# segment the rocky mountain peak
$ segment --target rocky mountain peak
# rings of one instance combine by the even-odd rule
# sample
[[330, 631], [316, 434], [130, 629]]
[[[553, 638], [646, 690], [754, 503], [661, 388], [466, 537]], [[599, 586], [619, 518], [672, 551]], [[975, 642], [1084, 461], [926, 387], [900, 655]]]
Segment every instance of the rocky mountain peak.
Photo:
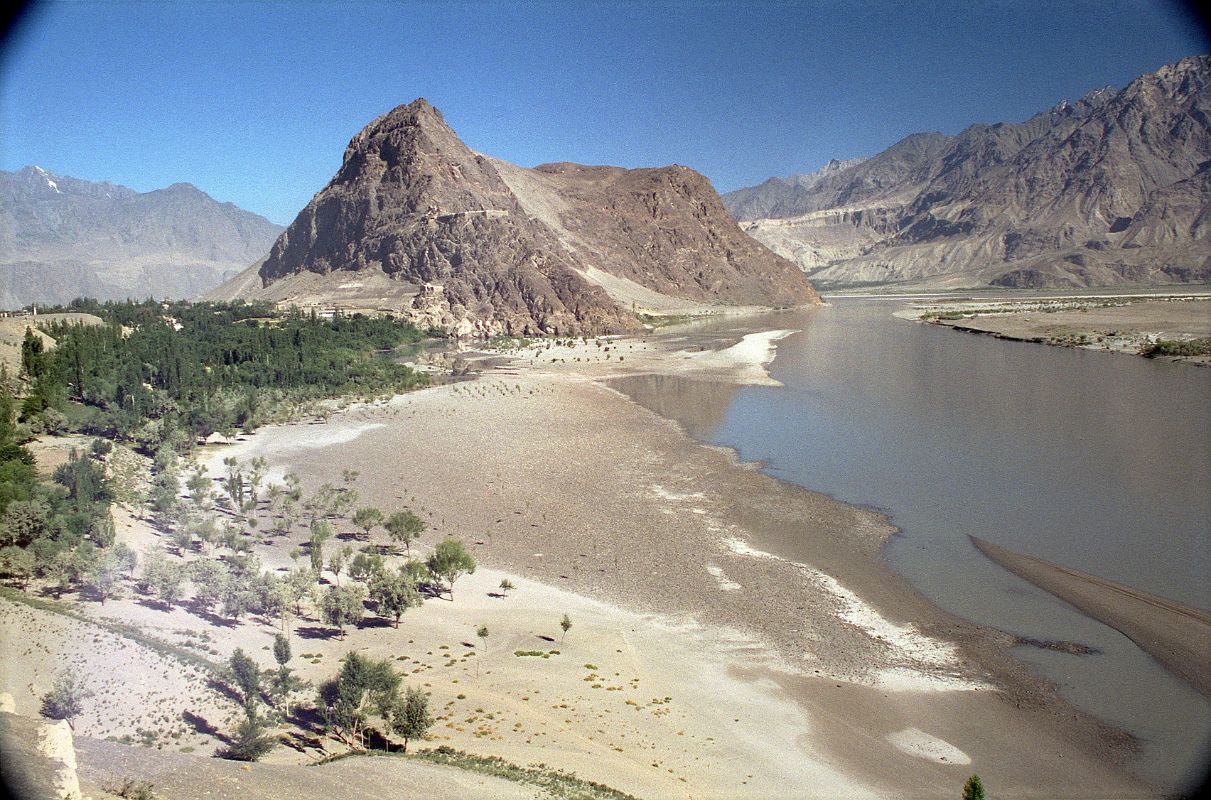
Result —
[[377, 118], [351, 139], [339, 171], [279, 238], [257, 272], [259, 287], [242, 278], [230, 292], [290, 302], [323, 303], [357, 294], [359, 307], [405, 311], [423, 322], [465, 335], [599, 333], [635, 329], [641, 299], [647, 309], [717, 304], [783, 306], [814, 302], [817, 297], [799, 270], [746, 237], [728, 216], [706, 178], [684, 166], [638, 169], [558, 163], [525, 169], [476, 153], [466, 146], [427, 101], [419, 99]]
[[186, 182], [177, 182], [157, 191], [168, 195], [183, 196], [203, 196], [210, 199], [208, 195], [193, 184]]
[[62, 191], [59, 187], [54, 174], [36, 165], [28, 165], [15, 174], [23, 184], [31, 190], [58, 193]]

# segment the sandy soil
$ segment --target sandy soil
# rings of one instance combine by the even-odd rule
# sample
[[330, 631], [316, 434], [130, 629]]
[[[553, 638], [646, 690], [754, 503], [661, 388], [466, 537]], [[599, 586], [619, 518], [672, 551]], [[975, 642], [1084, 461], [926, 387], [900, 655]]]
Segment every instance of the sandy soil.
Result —
[[[16, 714], [38, 717], [41, 697], [50, 690], [57, 674], [73, 668], [85, 681], [93, 695], [84, 700], [82, 713], [73, 722], [77, 735], [133, 741], [152, 747], [211, 753], [221, 741], [192, 723], [191, 718], [208, 719], [219, 725], [238, 711], [238, 705], [208, 687], [208, 673], [89, 623], [0, 599], [0, 641], [5, 655], [0, 662], [0, 690], [13, 695]], [[118, 613], [116, 607], [105, 612]]]
[[[294, 470], [309, 489], [357, 468], [361, 501], [389, 512], [407, 504], [430, 522], [415, 552], [422, 554], [447, 534], [464, 540], [482, 566], [455, 585], [454, 600], [433, 599], [406, 614], [399, 629], [373, 617], [340, 640], [307, 609], [292, 629], [295, 669], [313, 683], [330, 677], [350, 649], [394, 660], [408, 682], [428, 690], [438, 721], [429, 740], [525, 764], [540, 761], [643, 797], [952, 797], [972, 771], [1003, 797], [1137, 797], [1157, 794], [1124, 771], [1132, 750], [1127, 737], [1075, 712], [1009, 656], [1010, 637], [969, 625], [939, 612], [881, 563], [880, 548], [893, 531], [882, 517], [773, 480], [727, 451], [698, 445], [679, 428], [604, 385], [607, 378], [651, 371], [713, 381], [769, 382], [763, 368], [784, 332], [753, 329], [729, 337], [674, 330], [655, 337], [540, 346], [489, 360], [479, 380], [432, 388], [378, 404], [352, 406], [323, 423], [268, 428], [236, 445], [206, 449], [210, 475], [223, 475], [222, 458], [266, 456], [276, 477]], [[252, 618], [235, 623], [143, 601], [130, 591], [124, 599], [84, 606], [178, 644], [192, 643], [215, 662], [241, 647], [268, 668], [275, 621]], [[130, 692], [122, 719], [108, 722], [109, 709], [92, 709], [100, 737], [166, 712], [169, 739], [186, 709], [220, 732], [230, 726], [231, 701], [180, 672], [171, 704], [153, 690]], [[2, 617], [6, 653], [14, 642], [70, 641], [91, 634], [45, 631], [69, 623], [28, 613]], [[335, 746], [296, 729], [266, 761], [280, 765], [309, 763]], [[306, 534], [301, 528], [257, 547], [266, 568], [285, 569]], [[143, 552], [162, 538], [135, 515], [117, 514], [118, 537]], [[0, 691], [23, 685], [69, 656], [60, 650], [6, 672]], [[148, 652], [90, 674], [173, 677]], [[103, 774], [120, 755], [83, 748], [81, 770]], [[796, 563], [778, 555], [789, 540], [810, 543], [811, 558]], [[338, 543], [384, 545], [381, 529], [366, 543], [343, 523]], [[101, 652], [132, 652], [129, 643], [100, 642]], [[565, 638], [558, 625], [564, 613], [574, 622]], [[518, 587], [503, 597], [498, 587], [506, 577]], [[28, 711], [41, 686], [33, 686], [22, 701]]]
[[96, 797], [130, 779], [152, 783], [155, 797], [177, 800], [212, 800], [216, 798], [256, 798], [260, 800], [297, 800], [301, 798], [323, 798], [327, 800], [359, 800], [382, 795], [383, 787], [409, 787], [413, 795], [430, 800], [464, 800], [469, 797], [499, 798], [503, 800], [528, 800], [542, 796], [535, 790], [502, 779], [480, 775], [453, 768], [394, 758], [361, 758], [345, 759], [311, 768], [261, 763], [250, 764], [177, 753], [166, 753], [128, 747], [86, 737], [77, 737], [75, 744], [80, 764], [79, 776], [83, 793]]
[[[1211, 298], [1201, 297], [1135, 300], [1124, 305], [1101, 307], [1102, 300], [1065, 300], [1060, 305], [1085, 306], [1045, 312], [1047, 305], [1034, 301], [983, 302], [973, 301], [919, 307], [921, 313], [932, 310], [971, 311], [978, 315], [961, 319], [938, 319], [935, 323], [964, 331], [989, 334], [1003, 338], [1106, 351], [1138, 354], [1143, 347], [1160, 339], [1190, 339], [1211, 337]], [[1211, 366], [1211, 355], [1176, 359], [1192, 363]]]

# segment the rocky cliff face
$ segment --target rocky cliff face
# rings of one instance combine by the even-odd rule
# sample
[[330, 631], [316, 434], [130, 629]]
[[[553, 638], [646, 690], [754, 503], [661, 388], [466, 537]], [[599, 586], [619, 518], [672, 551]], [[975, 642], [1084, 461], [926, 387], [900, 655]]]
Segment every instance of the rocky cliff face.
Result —
[[376, 119], [349, 143], [340, 170], [282, 234], [257, 272], [235, 281], [214, 296], [242, 295], [302, 304], [338, 304], [407, 312], [419, 321], [465, 335], [599, 333], [630, 330], [639, 325], [632, 311], [709, 310], [730, 306], [788, 306], [818, 301], [802, 272], [742, 234], [705, 178], [683, 167], [639, 170], [559, 164], [524, 169], [474, 152], [461, 142], [434, 107], [421, 99]]
[[974, 125], [956, 136], [918, 134], [861, 163], [834, 172], [793, 197], [771, 206], [763, 218], [751, 194], [730, 193], [723, 200], [751, 235], [797, 263], [822, 285], [897, 283], [917, 287], [967, 287], [991, 284], [1030, 287], [1096, 286], [1129, 283], [1173, 283], [1211, 280], [1211, 249], [1207, 245], [1211, 148], [1211, 56], [1189, 58], [1137, 79], [1121, 91], [1098, 89], [1075, 103], [1063, 102], [1021, 124]]
[[264, 256], [283, 228], [229, 203], [219, 203], [189, 184], [179, 183], [165, 189], [142, 193], [109, 183], [96, 183], [60, 176], [31, 165], [16, 173], [0, 172], [0, 308], [15, 308], [30, 303], [62, 303], [85, 294], [102, 300], [131, 297], [186, 298], [207, 291]]

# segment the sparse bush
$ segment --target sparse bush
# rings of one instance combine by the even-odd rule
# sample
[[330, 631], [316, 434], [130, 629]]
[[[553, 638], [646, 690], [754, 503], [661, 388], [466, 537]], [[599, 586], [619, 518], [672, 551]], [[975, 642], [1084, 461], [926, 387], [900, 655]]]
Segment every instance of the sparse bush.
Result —
[[220, 750], [217, 755], [222, 758], [240, 761], [257, 761], [271, 750], [277, 743], [277, 737], [265, 734], [265, 727], [260, 718], [253, 714], [245, 717], [239, 724], [229, 746]]
[[137, 780], [127, 776], [122, 783], [114, 786], [106, 787], [106, 791], [118, 797], [130, 800], [155, 800], [154, 787], [150, 782]]
[[1155, 342], [1146, 346], [1141, 350], [1141, 354], [1148, 358], [1165, 357], [1187, 357], [1211, 354], [1211, 338], [1187, 340], [1171, 340], [1159, 339]]
[[87, 689], [79, 675], [70, 669], [58, 674], [51, 689], [42, 699], [40, 711], [42, 715], [51, 719], [64, 720], [74, 729], [74, 718], [81, 713], [84, 700], [93, 695], [92, 691]]

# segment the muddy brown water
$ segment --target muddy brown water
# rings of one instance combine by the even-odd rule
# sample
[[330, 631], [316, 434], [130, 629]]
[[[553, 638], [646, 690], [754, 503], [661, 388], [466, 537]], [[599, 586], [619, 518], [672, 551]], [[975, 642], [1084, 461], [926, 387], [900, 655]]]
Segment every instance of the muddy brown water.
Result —
[[1211, 703], [1118, 633], [996, 566], [974, 548], [968, 535], [1204, 609], [1211, 607], [1211, 369], [1127, 356], [1000, 340], [892, 318], [904, 301], [841, 298], [825, 308], [668, 331], [689, 343], [752, 330], [787, 328], [801, 331], [780, 341], [770, 372], [783, 387], [739, 387], [666, 376], [633, 376], [609, 384], [662, 416], [677, 420], [698, 440], [735, 449], [774, 477], [884, 512], [902, 532], [884, 550], [889, 563], [937, 605], [966, 619], [1013, 633], [1026, 641], [1074, 643], [1074, 647], [1019, 646], [1014, 654], [1059, 686], [1069, 702], [1135, 735], [1142, 746], [1135, 771], [1165, 788], [1178, 788], [1200, 775], [1211, 753]]

